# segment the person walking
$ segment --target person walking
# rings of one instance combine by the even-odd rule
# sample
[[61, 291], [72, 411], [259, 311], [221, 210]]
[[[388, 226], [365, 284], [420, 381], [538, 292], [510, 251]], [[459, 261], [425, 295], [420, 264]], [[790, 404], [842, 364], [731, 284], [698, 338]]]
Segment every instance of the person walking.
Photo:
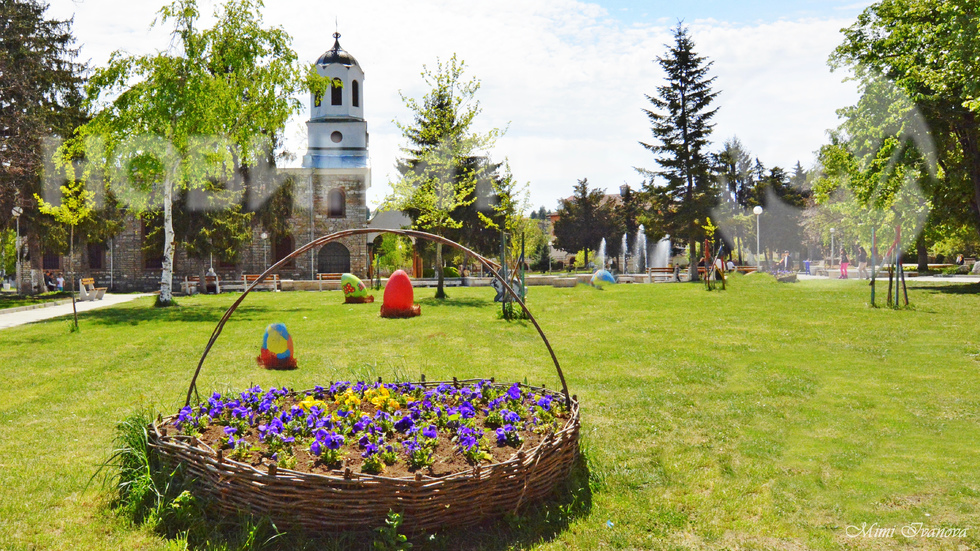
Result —
[[860, 245], [858, 252], [859, 274], [859, 279], [869, 279], [869, 273], [867, 269], [868, 259], [868, 254], [864, 247]]
[[839, 279], [848, 279], [848, 268], [849, 260], [845, 246], [840, 249], [840, 272]]
[[59, 273], [56, 279], [57, 286], [57, 290], [60, 292], [64, 291], [64, 286], [65, 280], [62, 274]]

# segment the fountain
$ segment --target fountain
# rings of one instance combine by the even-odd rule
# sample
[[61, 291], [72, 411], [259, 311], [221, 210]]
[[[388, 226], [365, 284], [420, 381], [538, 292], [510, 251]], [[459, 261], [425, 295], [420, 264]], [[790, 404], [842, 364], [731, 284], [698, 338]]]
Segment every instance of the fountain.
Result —
[[[641, 273], [645, 274], [648, 266], [647, 240], [645, 234], [645, 227], [641, 224], [638, 229], [634, 247], [632, 265], [634, 273]], [[625, 242], [625, 235], [624, 237], [624, 244]]]
[[628, 250], [627, 235], [625, 232], [622, 238], [621, 248], [623, 261], [620, 267], [620, 271], [623, 273], [627, 273], [627, 254]]
[[602, 238], [598, 251], [595, 256], [594, 262], [596, 267], [599, 269], [605, 269], [606, 249], [606, 242], [605, 238]]
[[660, 268], [664, 268], [668, 267], [670, 260], [670, 253], [671, 245], [669, 236], [662, 239], [654, 245], [653, 253], [649, 262], [650, 267]]

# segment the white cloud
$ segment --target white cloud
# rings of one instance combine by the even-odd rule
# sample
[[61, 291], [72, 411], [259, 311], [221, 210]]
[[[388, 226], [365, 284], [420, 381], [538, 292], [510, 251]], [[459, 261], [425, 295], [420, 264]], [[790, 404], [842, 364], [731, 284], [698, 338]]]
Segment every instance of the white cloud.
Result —
[[[559, 197], [567, 196], [576, 180], [587, 176], [592, 184], [614, 191], [624, 180], [636, 186], [640, 181], [632, 166], [654, 168], [652, 156], [636, 142], [649, 139], [649, 125], [641, 110], [646, 104], [643, 94], [654, 94], [663, 74], [653, 60], [664, 52], [673, 20], [651, 26], [614, 20], [598, 5], [568, 0], [543, 0], [532, 3], [515, 0], [458, 2], [453, 0], [381, 1], [354, 3], [277, 0], [265, 8], [266, 23], [281, 25], [294, 37], [294, 47], [303, 61], [312, 61], [332, 45], [335, 17], [339, 20], [342, 46], [357, 58], [366, 74], [364, 89], [374, 171], [369, 201], [376, 202], [385, 194], [401, 141], [392, 119], [411, 120], [398, 92], [417, 98], [426, 92], [419, 74], [423, 66], [457, 53], [483, 83], [479, 96], [484, 111], [477, 121], [481, 129], [510, 126], [492, 156], [499, 161], [508, 156], [515, 177], [531, 183], [532, 203], [554, 208]], [[792, 166], [798, 159], [808, 166], [830, 127], [837, 126], [835, 110], [856, 100], [854, 86], [840, 83], [843, 76], [829, 73], [825, 59], [840, 41], [838, 30], [851, 22], [830, 17], [735, 26], [709, 19], [689, 23], [700, 54], [713, 60], [720, 106], [714, 138], [718, 144], [735, 133], [766, 165]], [[159, 6], [142, 2], [53, 0], [52, 14], [61, 18], [75, 13], [75, 34], [83, 45], [83, 57], [102, 64], [114, 48], [137, 53], [165, 48], [170, 41], [165, 29], [146, 31]], [[306, 113], [297, 116], [286, 135], [299, 158], [306, 146], [295, 138]], [[202, 4], [202, 11], [208, 12], [213, 4]]]

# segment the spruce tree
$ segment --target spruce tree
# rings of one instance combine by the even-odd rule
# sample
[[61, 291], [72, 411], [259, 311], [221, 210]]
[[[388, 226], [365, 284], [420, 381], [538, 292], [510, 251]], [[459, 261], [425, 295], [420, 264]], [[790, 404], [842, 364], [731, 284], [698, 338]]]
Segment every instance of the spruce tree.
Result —
[[650, 194], [654, 210], [662, 213], [665, 230], [676, 239], [686, 239], [689, 247], [691, 281], [698, 279], [697, 262], [697, 243], [705, 234], [702, 228], [717, 200], [717, 189], [713, 186], [708, 146], [713, 126], [710, 122], [718, 109], [711, 109], [711, 104], [718, 93], [711, 90], [715, 77], [707, 77], [712, 63], [694, 52], [694, 43], [683, 26], [679, 24], [674, 31], [675, 44], [668, 46], [667, 55], [656, 59], [666, 74], [666, 83], [657, 89], [657, 97], [646, 96], [654, 108], [644, 110], [651, 123], [654, 143], [640, 143], [655, 155], [660, 171], [639, 169], [645, 175], [663, 178], [666, 183], [657, 187], [651, 177], [644, 190]]

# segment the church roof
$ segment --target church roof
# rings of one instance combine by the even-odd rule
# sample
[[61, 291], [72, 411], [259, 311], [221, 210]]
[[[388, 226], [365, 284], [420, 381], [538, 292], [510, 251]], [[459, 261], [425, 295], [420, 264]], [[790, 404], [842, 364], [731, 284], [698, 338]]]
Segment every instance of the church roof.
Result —
[[342, 64], [348, 67], [353, 66], [359, 66], [355, 58], [340, 47], [339, 42], [340, 33], [336, 32], [333, 35], [335, 42], [332, 48], [320, 56], [316, 63], [319, 65], [338, 64]]

